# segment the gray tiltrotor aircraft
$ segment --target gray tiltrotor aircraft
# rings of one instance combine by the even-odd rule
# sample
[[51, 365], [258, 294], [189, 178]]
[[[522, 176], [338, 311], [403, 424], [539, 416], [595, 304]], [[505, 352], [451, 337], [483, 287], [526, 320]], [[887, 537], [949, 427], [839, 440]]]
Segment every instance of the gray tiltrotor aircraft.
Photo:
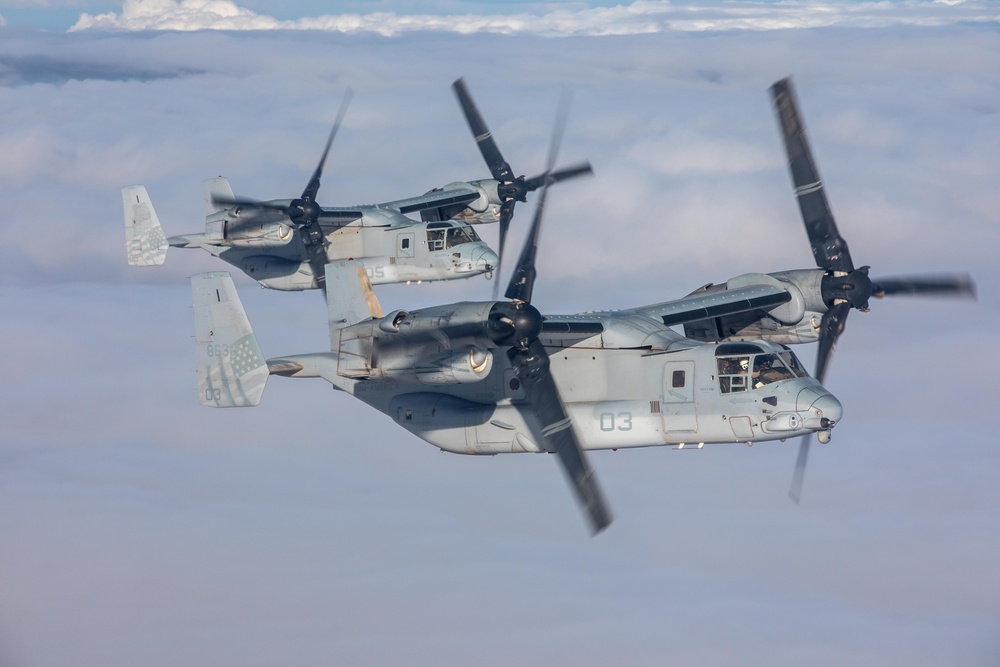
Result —
[[[323, 287], [325, 263], [339, 259], [358, 259], [365, 267], [372, 284], [448, 280], [485, 274], [488, 278], [499, 269], [500, 257], [480, 239], [472, 225], [499, 222], [501, 253], [515, 203], [543, 185], [543, 177], [517, 177], [502, 156], [461, 79], [453, 87], [493, 179], [453, 183], [420, 196], [376, 204], [347, 207], [320, 207], [316, 201], [322, 172], [330, 147], [344, 116], [350, 93], [346, 95], [315, 172], [299, 199], [260, 201], [237, 198], [225, 177], [205, 181], [207, 208], [205, 232], [166, 238], [145, 187], [139, 184], [122, 188], [128, 262], [134, 266], [162, 265], [169, 247], [200, 248], [240, 269], [266, 288], [296, 291]], [[549, 180], [558, 181], [592, 172], [587, 163], [548, 173]], [[419, 212], [421, 221], [406, 216]]]
[[[535, 264], [547, 189], [542, 187], [528, 235], [503, 300], [455, 303], [411, 311], [397, 310], [383, 315], [362, 262], [338, 260], [325, 265], [331, 350], [264, 360], [229, 274], [208, 272], [192, 278], [194, 304], [200, 402], [213, 407], [252, 406], [260, 401], [268, 375], [323, 379], [386, 414], [402, 427], [443, 450], [466, 454], [555, 452], [596, 533], [613, 520], [586, 455], [587, 450], [670, 445], [680, 448], [716, 443], [776, 440], [818, 432], [826, 437], [842, 416], [841, 403], [805, 371], [788, 347], [763, 340], [710, 344], [684, 337], [669, 327], [694, 321], [763, 309], [787, 320], [793, 317], [796, 305], [786, 288], [759, 274], [730, 281], [729, 288], [629, 310], [543, 316], [531, 303], [536, 273]], [[547, 173], [552, 169], [566, 115], [562, 113], [550, 148]]]
[[[817, 267], [734, 278], [721, 285], [710, 284], [695, 291], [690, 296], [722, 295], [727, 290], [741, 290], [751, 286], [769, 286], [783, 291], [789, 299], [777, 309], [757, 308], [738, 313], [718, 313], [711, 317], [684, 323], [685, 335], [695, 340], [720, 343], [755, 339], [786, 345], [819, 342], [815, 370], [816, 380], [824, 381], [834, 347], [843, 330], [851, 308], [868, 313], [870, 298], [899, 295], [975, 296], [972, 279], [966, 274], [927, 275], [871, 279], [868, 266], [855, 267], [846, 241], [840, 234], [825, 196], [824, 188], [810, 150], [790, 80], [786, 78], [771, 86], [772, 97], [784, 142], [795, 192]], [[806, 437], [801, 443], [790, 495], [798, 503], [811, 438]]]

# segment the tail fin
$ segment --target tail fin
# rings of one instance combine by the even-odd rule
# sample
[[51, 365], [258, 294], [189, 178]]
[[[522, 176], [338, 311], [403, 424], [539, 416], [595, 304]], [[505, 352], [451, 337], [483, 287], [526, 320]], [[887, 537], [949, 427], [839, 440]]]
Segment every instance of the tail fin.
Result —
[[168, 243], [145, 187], [140, 185], [122, 187], [122, 193], [128, 262], [132, 266], [145, 266], [162, 265], [165, 259]]
[[261, 399], [269, 372], [229, 272], [212, 272], [192, 276], [192, 285], [197, 353], [197, 369], [199, 385], [199, 400], [204, 405], [212, 407], [244, 407], [257, 405]]
[[231, 200], [235, 198], [234, 193], [228, 181], [225, 177], [221, 176], [203, 181], [206, 201], [206, 215], [211, 215], [225, 208], [225, 206], [221, 206], [214, 203], [215, 197]]

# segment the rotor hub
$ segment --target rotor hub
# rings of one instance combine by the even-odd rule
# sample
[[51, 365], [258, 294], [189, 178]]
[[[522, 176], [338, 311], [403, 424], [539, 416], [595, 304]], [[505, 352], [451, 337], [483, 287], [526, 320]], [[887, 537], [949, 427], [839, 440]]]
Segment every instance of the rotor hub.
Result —
[[498, 345], [510, 345], [523, 350], [541, 334], [543, 318], [539, 311], [530, 304], [521, 302], [498, 302], [493, 306], [488, 317], [487, 329], [491, 341]]
[[288, 215], [292, 223], [296, 226], [307, 224], [311, 221], [317, 220], [321, 212], [321, 208], [312, 199], [294, 199], [289, 205], [288, 210]]
[[510, 181], [499, 183], [497, 187], [497, 193], [502, 201], [506, 201], [510, 200], [524, 202], [526, 201], [527, 190], [525, 186], [525, 176], [519, 176]]
[[854, 308], [864, 311], [868, 310], [868, 303], [873, 294], [873, 288], [872, 283], [868, 275], [869, 267], [863, 266], [844, 275], [839, 275], [830, 274], [823, 277], [821, 290], [824, 302], [830, 306], [843, 302], [847, 302]]

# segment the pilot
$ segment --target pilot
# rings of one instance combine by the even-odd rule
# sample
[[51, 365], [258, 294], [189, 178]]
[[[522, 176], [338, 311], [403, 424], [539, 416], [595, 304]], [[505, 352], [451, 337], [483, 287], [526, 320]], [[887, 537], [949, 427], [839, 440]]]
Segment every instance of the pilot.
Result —
[[752, 376], [754, 380], [753, 384], [754, 388], [759, 388], [765, 385], [787, 377], [784, 373], [777, 369], [773, 368], [773, 357], [768, 356], [757, 358], [755, 368]]

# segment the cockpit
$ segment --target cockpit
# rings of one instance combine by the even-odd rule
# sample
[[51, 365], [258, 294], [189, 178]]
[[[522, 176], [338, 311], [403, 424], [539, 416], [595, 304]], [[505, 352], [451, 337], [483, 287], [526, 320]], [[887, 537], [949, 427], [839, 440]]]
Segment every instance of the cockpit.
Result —
[[439, 222], [432, 222], [427, 225], [427, 237], [428, 249], [432, 251], [449, 249], [462, 244], [480, 242], [480, 238], [472, 226], [450, 221], [443, 221]]
[[720, 392], [724, 394], [744, 392], [760, 388], [772, 383], [792, 378], [809, 376], [802, 364], [791, 350], [787, 348], [779, 352], [769, 352], [757, 345], [749, 343], [729, 343], [718, 345], [715, 353]]

